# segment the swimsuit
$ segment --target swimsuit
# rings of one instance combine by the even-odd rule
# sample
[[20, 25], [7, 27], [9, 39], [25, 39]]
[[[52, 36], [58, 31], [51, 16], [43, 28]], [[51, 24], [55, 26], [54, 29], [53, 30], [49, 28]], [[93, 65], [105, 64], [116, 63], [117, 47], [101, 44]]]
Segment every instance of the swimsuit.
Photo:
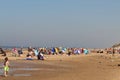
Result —
[[9, 67], [8, 66], [4, 66], [4, 71], [9, 71]]

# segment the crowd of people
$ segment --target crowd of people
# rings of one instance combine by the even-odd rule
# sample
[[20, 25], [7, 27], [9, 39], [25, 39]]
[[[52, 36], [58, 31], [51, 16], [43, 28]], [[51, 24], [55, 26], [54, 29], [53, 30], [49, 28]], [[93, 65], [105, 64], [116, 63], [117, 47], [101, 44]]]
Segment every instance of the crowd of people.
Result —
[[[61, 55], [65, 54], [69, 56], [74, 54], [75, 55], [84, 54], [88, 55], [86, 54], [90, 53], [90, 50], [83, 48], [67, 48], [59, 47], [45, 48], [32, 48], [31, 46], [25, 49], [27, 50], [26, 59], [30, 60], [28, 59], [32, 59], [32, 57], [36, 56], [38, 60], [44, 60], [44, 55]], [[20, 57], [23, 53], [24, 54], [23, 48], [13, 48], [10, 50], [12, 54], [12, 56], [16, 57]], [[1, 48], [0, 47], [1, 53], [2, 51], [3, 56], [7, 56], [6, 52]]]
[[87, 54], [90, 52], [86, 49], [80, 48], [64, 48], [60, 47], [46, 48], [36, 48], [28, 47], [28, 50], [27, 59], [32, 59], [33, 56], [37, 56], [37, 59], [40, 60], [44, 60], [44, 56], [45, 54], [48, 55], [61, 55], [66, 54], [70, 56], [70, 55], [75, 54], [80, 54], [85, 53], [83, 54]]
[[[38, 51], [44, 54], [51, 55], [57, 55], [62, 54], [60, 55], [65, 54], [69, 55], [76, 54], [80, 54], [85, 53], [83, 54], [88, 54], [90, 52], [86, 49], [82, 48], [66, 48], [58, 47], [55, 47], [51, 48], [39, 48], [37, 49], [33, 48], [34, 53], [36, 53], [35, 51], [37, 50]], [[38, 54], [36, 54], [36, 55], [37, 55]]]
[[[76, 55], [83, 54], [87, 55], [89, 53], [95, 53], [93, 52], [98, 53], [105, 53], [109, 54], [114, 53], [112, 54], [119, 53], [120, 55], [120, 49], [109, 48], [103, 49], [93, 49], [79, 48], [69, 48], [59, 47], [45, 48], [32, 48], [31, 46], [27, 48], [24, 49], [27, 50], [26, 58], [28, 59], [32, 59], [32, 57], [36, 56], [38, 60], [44, 60], [44, 55], [61, 55], [65, 54], [69, 56], [72, 55]], [[11, 50], [12, 56], [16, 57], [20, 57], [23, 53], [24, 55], [23, 49], [24, 48], [12, 48]], [[1, 56], [7, 56], [6, 51], [4, 49], [0, 48], [0, 53], [4, 55]]]

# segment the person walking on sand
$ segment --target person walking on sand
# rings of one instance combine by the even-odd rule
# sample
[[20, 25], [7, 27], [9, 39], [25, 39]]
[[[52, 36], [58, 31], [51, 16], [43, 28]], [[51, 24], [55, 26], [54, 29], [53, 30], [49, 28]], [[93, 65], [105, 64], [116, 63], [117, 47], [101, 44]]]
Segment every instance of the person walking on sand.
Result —
[[8, 59], [8, 57], [5, 57], [4, 61], [5, 59], [4, 64], [4, 76], [7, 77], [8, 75], [8, 73], [10, 65]]

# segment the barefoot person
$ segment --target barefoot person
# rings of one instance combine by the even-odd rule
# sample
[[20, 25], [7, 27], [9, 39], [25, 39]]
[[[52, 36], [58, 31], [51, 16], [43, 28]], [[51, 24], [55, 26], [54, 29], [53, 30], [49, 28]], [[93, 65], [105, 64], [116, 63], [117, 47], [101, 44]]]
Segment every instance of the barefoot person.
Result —
[[8, 57], [7, 57], [3, 60], [5, 60], [4, 63], [4, 76], [7, 77], [8, 75], [9, 68], [10, 66], [8, 59]]

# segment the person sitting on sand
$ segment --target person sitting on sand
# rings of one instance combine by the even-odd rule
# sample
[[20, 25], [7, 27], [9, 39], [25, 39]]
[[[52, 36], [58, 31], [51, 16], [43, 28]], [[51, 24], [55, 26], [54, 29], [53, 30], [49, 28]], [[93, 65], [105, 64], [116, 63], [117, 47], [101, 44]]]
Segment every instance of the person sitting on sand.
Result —
[[21, 47], [18, 51], [18, 56], [20, 57], [23, 53], [22, 49]]
[[68, 55], [69, 57], [72, 53], [72, 49], [70, 47], [68, 50]]
[[89, 53], [87, 49], [84, 49], [84, 54], [87, 55]]
[[33, 60], [32, 56], [31, 55], [27, 55], [26, 60]]
[[34, 49], [30, 46], [29, 48], [28, 46], [28, 52], [34, 51], [32, 50]]
[[8, 75], [8, 73], [10, 65], [8, 59], [8, 57], [5, 57], [4, 61], [5, 59], [4, 64], [4, 76], [7, 77]]
[[26, 56], [26, 60], [33, 60], [33, 52], [32, 51], [28, 52], [28, 54]]
[[11, 55], [17, 57], [18, 56], [18, 52], [17, 48], [13, 48], [12, 51], [13, 54]]
[[37, 59], [40, 60], [44, 60], [43, 50], [41, 49], [37, 56]]
[[1, 56], [6, 56], [6, 53], [1, 47], [0, 50], [3, 55]]

